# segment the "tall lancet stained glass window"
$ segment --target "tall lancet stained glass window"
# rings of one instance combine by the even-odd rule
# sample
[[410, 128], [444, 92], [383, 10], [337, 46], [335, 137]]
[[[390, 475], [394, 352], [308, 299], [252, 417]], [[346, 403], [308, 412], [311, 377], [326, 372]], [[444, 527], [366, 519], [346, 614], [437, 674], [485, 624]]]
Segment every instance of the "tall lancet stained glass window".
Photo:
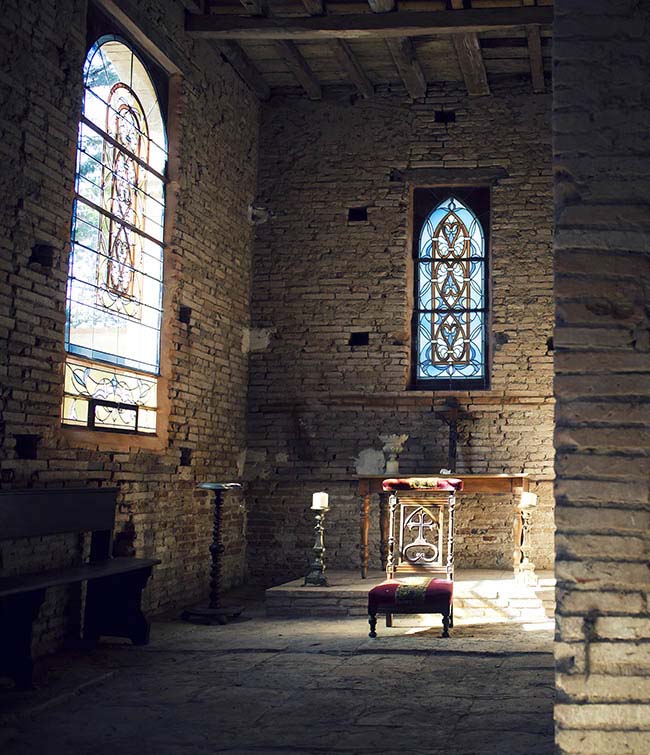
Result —
[[162, 295], [164, 198], [167, 151], [163, 118], [154, 84], [143, 62], [128, 44], [116, 37], [103, 37], [90, 50], [85, 61], [83, 112], [79, 123], [74, 207], [67, 296], [66, 355], [62, 417], [64, 424], [123, 432], [156, 433], [157, 377], [159, 372]]
[[482, 388], [487, 386], [488, 376], [486, 325], [488, 304], [486, 251], [487, 243], [489, 189], [418, 189], [415, 198], [415, 225], [414, 252], [416, 268], [416, 303], [414, 321], [414, 366], [416, 386], [455, 389]]

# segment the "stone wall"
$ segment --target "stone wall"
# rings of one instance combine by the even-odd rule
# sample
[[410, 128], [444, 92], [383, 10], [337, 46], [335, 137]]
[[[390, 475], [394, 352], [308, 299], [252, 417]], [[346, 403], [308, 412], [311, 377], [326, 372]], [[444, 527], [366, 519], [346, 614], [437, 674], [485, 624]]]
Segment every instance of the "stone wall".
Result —
[[648, 752], [650, 739], [650, 573], [648, 567], [650, 536], [649, 467], [650, 435], [650, 255], [648, 241], [650, 202], [647, 83], [650, 52], [647, 31], [650, 20], [648, 5], [630, 0], [556, 0], [555, 37], [554, 149], [557, 226], [555, 241], [557, 306], [556, 359], [557, 432], [556, 436], [557, 606], [557, 740], [561, 753]]
[[[135, 437], [100, 434], [83, 442], [62, 431], [60, 423], [66, 284], [77, 128], [82, 92], [82, 68], [86, 47], [86, 5], [80, 0], [8, 1], [0, 19], [2, 78], [0, 82], [0, 143], [2, 152], [0, 226], [0, 420], [2, 431], [1, 481], [4, 488], [117, 485], [121, 490], [117, 530], [134, 523], [137, 554], [163, 559], [145, 595], [149, 610], [161, 611], [196, 601], [207, 592], [212, 501], [194, 489], [197, 482], [209, 479], [235, 479], [245, 443], [246, 348], [251, 269], [251, 231], [245, 215], [255, 192], [258, 121], [258, 101], [210, 47], [186, 39], [182, 4], [168, 0], [139, 2], [134, 8], [184, 70], [179, 93], [170, 103], [170, 118], [177, 114], [178, 134], [170, 149], [178, 154], [178, 187], [170, 187], [169, 197], [178, 196], [167, 217], [174, 229], [166, 253], [166, 316], [164, 349], [168, 357], [162, 368], [168, 383], [161, 402], [168, 412], [168, 433], [163, 449], [145, 449]], [[0, 543], [3, 574], [18, 573], [71, 562], [83, 546], [74, 537]], [[226, 503], [224, 586], [241, 581], [245, 572], [245, 508], [240, 498], [231, 494]], [[67, 606], [64, 593], [50, 592], [36, 639], [40, 647], [50, 647], [62, 632], [66, 614], [78, 621], [78, 604]], [[37, 459], [18, 459], [16, 435], [38, 435]], [[54, 246], [54, 264], [51, 270], [29, 260], [35, 244]], [[178, 310], [181, 304], [193, 308], [190, 325], [178, 322]], [[190, 466], [180, 466], [181, 447], [193, 450]]]
[[[529, 82], [494, 83], [492, 96], [471, 99], [457, 86], [431, 86], [425, 102], [412, 103], [398, 90], [385, 90], [369, 101], [333, 96], [321, 103], [275, 98], [263, 109], [258, 202], [273, 212], [270, 221], [258, 227], [255, 246], [247, 473], [250, 495], [249, 567], [256, 578], [267, 581], [291, 578], [303, 573], [312, 543], [310, 505], [312, 491], [326, 488], [331, 496], [326, 535], [330, 566], [350, 569], [358, 564], [358, 500], [356, 495], [355, 460], [364, 449], [381, 449], [380, 433], [410, 434], [400, 461], [402, 472], [436, 472], [447, 464], [447, 428], [436, 413], [451, 394], [460, 400], [458, 472], [529, 472], [540, 501], [534, 524], [533, 559], [542, 568], [552, 566], [553, 503], [552, 498], [552, 331], [553, 319], [550, 97], [532, 94]], [[410, 355], [411, 250], [409, 242], [410, 190], [394, 171], [425, 167], [479, 169], [499, 166], [508, 173], [492, 190], [492, 380], [490, 390], [448, 393], [408, 390]], [[458, 521], [458, 565], [508, 568], [512, 562], [512, 499], [508, 496], [464, 497]], [[371, 565], [379, 566], [377, 500], [372, 501]], [[367, 222], [348, 222], [349, 207], [367, 207]], [[368, 332], [368, 346], [350, 346], [352, 332]], [[455, 123], [436, 123], [435, 112], [455, 111]]]

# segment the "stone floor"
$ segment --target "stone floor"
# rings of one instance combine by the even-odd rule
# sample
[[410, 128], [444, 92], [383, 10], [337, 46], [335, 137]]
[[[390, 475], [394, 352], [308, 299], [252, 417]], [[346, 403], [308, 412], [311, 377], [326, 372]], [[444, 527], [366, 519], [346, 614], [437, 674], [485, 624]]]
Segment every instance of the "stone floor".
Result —
[[553, 753], [553, 678], [552, 635], [547, 626], [531, 624], [467, 624], [455, 627], [451, 639], [441, 640], [438, 617], [426, 617], [437, 626], [427, 626], [415, 617], [397, 617], [391, 630], [379, 625], [380, 637], [369, 640], [365, 618], [267, 618], [261, 600], [249, 599], [242, 619], [225, 626], [196, 626], [173, 620], [154, 622], [151, 644], [145, 648], [106, 643], [91, 653], [70, 650], [48, 658], [39, 667], [40, 689], [18, 694], [7, 687], [0, 689], [0, 751], [5, 755], [109, 755], [197, 755], [204, 753], [398, 753], [402, 755], [505, 754], [540, 755]]

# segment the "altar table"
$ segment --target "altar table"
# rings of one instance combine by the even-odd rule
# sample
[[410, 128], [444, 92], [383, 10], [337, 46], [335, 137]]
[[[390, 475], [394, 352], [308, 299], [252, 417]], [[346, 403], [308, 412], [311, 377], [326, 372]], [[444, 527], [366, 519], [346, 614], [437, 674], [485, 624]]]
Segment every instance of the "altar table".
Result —
[[[494, 494], [502, 493], [520, 496], [529, 491], [529, 479], [526, 473], [519, 474], [474, 474], [470, 475], [452, 474], [447, 477], [463, 480], [463, 490], [457, 496], [479, 493]], [[361, 577], [367, 579], [369, 555], [368, 540], [370, 521], [370, 508], [371, 496], [375, 493], [382, 493], [382, 481], [392, 476], [409, 477], [437, 477], [444, 480], [445, 476], [429, 472], [411, 474], [359, 476], [358, 481], [358, 489], [361, 500], [360, 537]], [[514, 543], [513, 564], [514, 572], [518, 573], [523, 562], [527, 561], [526, 546], [526, 538], [530, 520], [525, 507], [517, 507], [518, 514], [514, 520], [513, 531]], [[381, 546], [383, 555], [387, 542], [387, 529], [388, 523], [384, 505], [380, 505], [380, 516]]]

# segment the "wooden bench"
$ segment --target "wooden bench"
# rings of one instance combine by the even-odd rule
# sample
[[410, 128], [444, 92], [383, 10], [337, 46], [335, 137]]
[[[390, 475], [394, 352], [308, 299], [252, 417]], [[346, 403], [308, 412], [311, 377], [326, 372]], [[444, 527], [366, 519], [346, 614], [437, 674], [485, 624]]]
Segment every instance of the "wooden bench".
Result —
[[20, 539], [58, 534], [91, 532], [89, 562], [69, 567], [0, 578], [0, 673], [12, 677], [19, 688], [30, 688], [32, 684], [32, 630], [48, 588], [87, 582], [82, 635], [85, 641], [95, 642], [103, 635], [129, 638], [136, 645], [148, 644], [150, 625], [141, 610], [141, 594], [158, 560], [128, 557], [111, 557], [117, 493], [117, 488], [68, 489], [0, 491], [0, 540]]

